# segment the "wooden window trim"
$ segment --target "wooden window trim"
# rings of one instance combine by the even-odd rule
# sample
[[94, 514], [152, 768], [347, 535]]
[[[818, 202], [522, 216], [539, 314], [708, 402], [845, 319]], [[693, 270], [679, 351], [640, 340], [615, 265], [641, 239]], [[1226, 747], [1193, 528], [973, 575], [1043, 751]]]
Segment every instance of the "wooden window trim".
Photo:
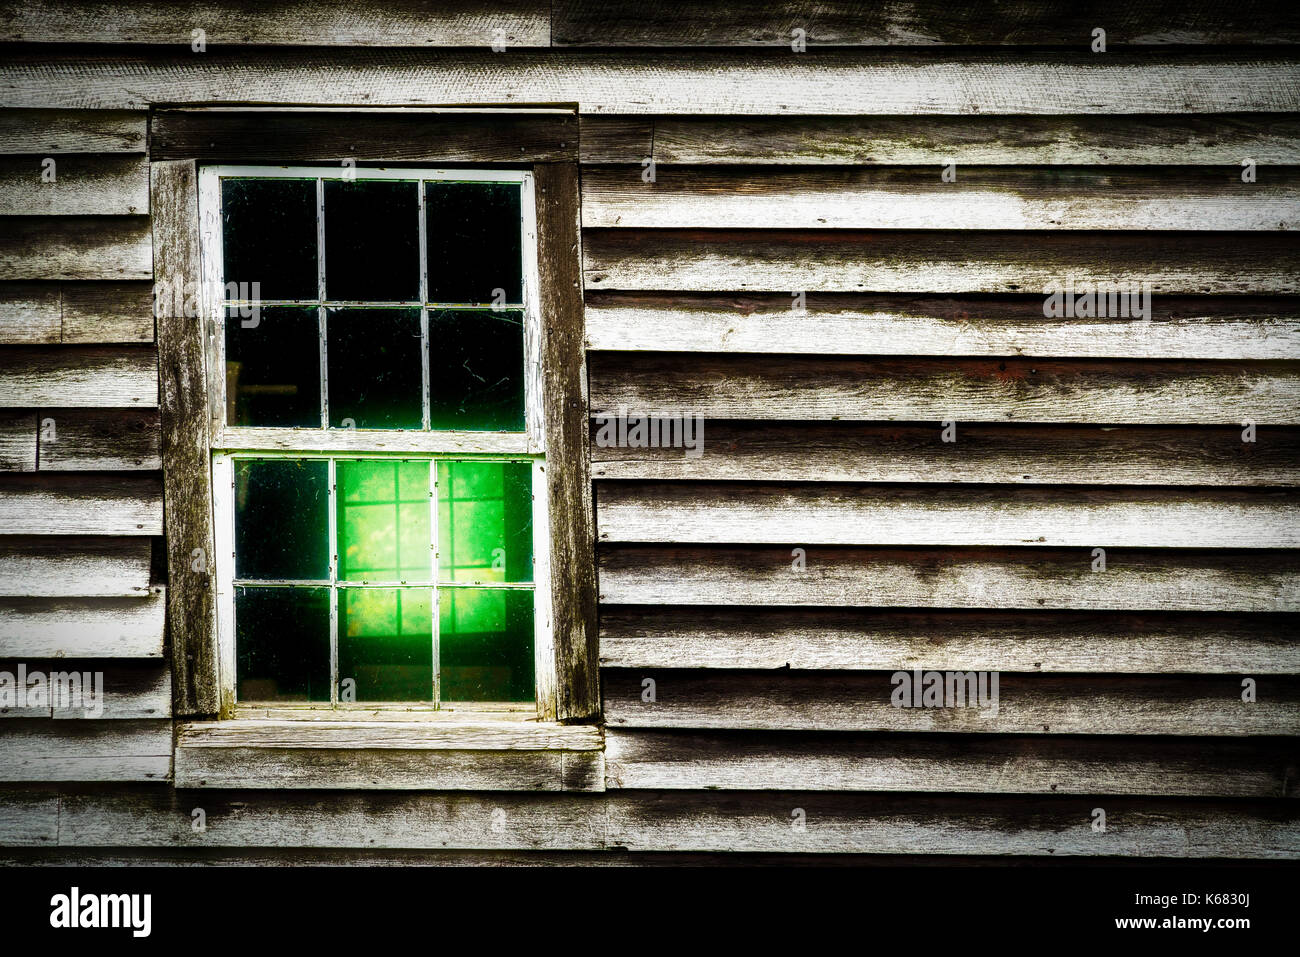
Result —
[[[531, 724], [554, 727], [599, 721], [594, 525], [588, 447], [586, 379], [580, 247], [576, 121], [571, 113], [475, 113], [470, 127], [462, 113], [401, 111], [401, 122], [417, 124], [424, 133], [420, 142], [368, 143], [361, 155], [370, 163], [391, 155], [403, 162], [426, 164], [501, 162], [532, 166], [537, 207], [537, 246], [542, 324], [541, 356], [552, 579], [552, 631], [556, 663], [555, 715]], [[217, 657], [211, 470], [213, 381], [219, 371], [206, 365], [207, 339], [216, 332], [172, 298], [160, 298], [157, 309], [166, 552], [169, 574], [167, 613], [177, 718], [215, 717], [221, 709]], [[199, 279], [198, 163], [263, 158], [233, 156], [240, 144], [224, 137], [233, 121], [270, 130], [292, 128], [300, 135], [295, 147], [316, 164], [356, 157], [334, 155], [342, 143], [358, 139], [351, 111], [256, 110], [168, 111], [169, 120], [183, 113], [190, 142], [220, 144], [183, 160], [166, 150], [151, 166], [155, 282]], [[522, 156], [515, 136], [525, 119], [532, 134], [549, 145]], [[448, 116], [454, 117], [456, 136], [437, 137], [435, 127]], [[206, 136], [204, 123], [217, 116]]]

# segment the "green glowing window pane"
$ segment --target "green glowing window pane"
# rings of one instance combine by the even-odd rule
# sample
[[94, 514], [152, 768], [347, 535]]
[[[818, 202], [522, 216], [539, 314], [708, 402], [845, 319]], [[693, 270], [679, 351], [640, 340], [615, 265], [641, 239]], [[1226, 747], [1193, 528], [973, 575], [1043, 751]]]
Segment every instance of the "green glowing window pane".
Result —
[[431, 576], [431, 558], [429, 462], [359, 461], [340, 461], [336, 465], [337, 497], [338, 578], [347, 581], [428, 581]]
[[339, 590], [338, 659], [340, 688], [350, 679], [355, 682], [355, 700], [359, 702], [433, 702], [433, 644], [432, 621], [433, 594], [430, 588], [344, 588]]
[[533, 591], [529, 589], [445, 588], [439, 594], [440, 699], [445, 702], [521, 702], [534, 700]]
[[439, 581], [465, 583], [529, 582], [533, 580], [531, 465], [527, 463], [501, 462], [463, 462], [441, 461], [437, 467], [439, 522]]
[[421, 429], [423, 419], [423, 389], [421, 321], [419, 309], [348, 308], [327, 310], [327, 366], [330, 426], [378, 429]]
[[319, 427], [321, 419], [320, 388], [320, 353], [318, 311], [313, 307], [261, 307], [256, 315], [241, 316], [236, 309], [227, 310], [225, 326], [227, 424], [243, 426], [284, 426]]
[[284, 580], [326, 580], [329, 576], [328, 535], [328, 464], [322, 460], [281, 460], [236, 460], [234, 472], [235, 523], [235, 575], [241, 579]]
[[523, 312], [507, 310], [444, 310], [429, 312], [430, 419], [432, 428], [487, 431], [524, 431], [525, 413]]
[[236, 628], [236, 693], [238, 701], [329, 701], [330, 649], [329, 589], [315, 587], [237, 587], [235, 591]]

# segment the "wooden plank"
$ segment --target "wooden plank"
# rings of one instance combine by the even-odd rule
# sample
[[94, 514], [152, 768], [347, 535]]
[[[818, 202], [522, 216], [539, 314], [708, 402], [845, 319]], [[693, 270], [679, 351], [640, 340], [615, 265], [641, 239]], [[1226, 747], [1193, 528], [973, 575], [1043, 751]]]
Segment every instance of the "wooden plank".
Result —
[[501, 111], [320, 110], [161, 110], [152, 115], [151, 157], [155, 160], [191, 158], [201, 162], [252, 162], [337, 163], [347, 158], [357, 162], [488, 163], [573, 161], [577, 156], [579, 132], [576, 114], [551, 111], [533, 114]]
[[[1146, 317], [1117, 318], [1045, 317], [1043, 296], [950, 297], [811, 294], [798, 303], [789, 293], [725, 296], [594, 293], [587, 299], [586, 330], [588, 347], [595, 350], [850, 355], [1024, 355], [1075, 358], [1290, 359], [1300, 353], [1300, 305], [1292, 298], [1236, 297], [1154, 297], [1145, 300]], [[1077, 286], [1074, 302], [1088, 290]]]
[[622, 668], [726, 669], [730, 668], [907, 672], [915, 668], [989, 672], [1153, 674], [1196, 672], [1239, 675], [1300, 673], [1300, 645], [1293, 618], [1285, 615], [1197, 614], [1144, 614], [1101, 612], [944, 610], [920, 611], [887, 608], [681, 607], [604, 606], [601, 611], [601, 665]]
[[502, 751], [589, 751], [602, 749], [603, 737], [599, 728], [587, 725], [561, 725], [550, 722], [461, 718], [446, 720], [350, 720], [333, 717], [294, 720], [269, 720], [245, 719], [187, 723], [178, 727], [178, 746], [190, 749], [320, 749], [377, 750], [390, 749], [408, 751], [435, 750]]
[[584, 233], [584, 278], [588, 290], [612, 289], [715, 292], [768, 291], [924, 293], [1044, 293], [1053, 286], [1064, 287], [1068, 282], [1149, 283], [1152, 295], [1213, 294], [1293, 294], [1300, 291], [1300, 255], [1290, 238], [1263, 233], [1234, 235], [1187, 232], [1162, 236], [1158, 242], [1140, 232], [1094, 232], [1081, 235], [1028, 231], [748, 231], [586, 229]]
[[152, 288], [149, 282], [75, 282], [66, 284], [0, 283], [0, 344], [29, 345], [59, 344], [137, 343], [153, 341]]
[[848, 422], [744, 422], [711, 420], [704, 423], [704, 455], [686, 456], [681, 448], [629, 448], [597, 443], [600, 425], [593, 422], [592, 475], [597, 479], [798, 481], [943, 482], [1103, 485], [1300, 486], [1300, 428], [1267, 427], [1257, 430], [1255, 443], [1243, 442], [1240, 425], [1215, 428], [995, 425], [961, 425], [957, 443], [943, 443], [940, 429], [932, 425], [897, 424], [879, 425]]
[[[1294, 735], [1300, 730], [1300, 683], [1293, 677], [1258, 677], [1258, 701], [1243, 703], [1242, 678], [1235, 676], [1069, 676], [1000, 674], [994, 707], [898, 707], [890, 699], [899, 686], [889, 672], [836, 673], [708, 671], [626, 671], [607, 669], [602, 674], [606, 722], [612, 727], [911, 732], [968, 732], [994, 734], [1179, 735], [1192, 734], [1217, 736]], [[655, 701], [643, 700], [645, 680], [654, 680]]]
[[[1221, 113], [1212, 115], [1068, 116], [919, 116], [721, 117], [661, 116], [653, 118], [654, 158], [657, 164], [924, 164], [937, 167], [957, 162], [960, 177], [966, 165], [1109, 164], [1167, 166], [1199, 164], [1239, 167], [1243, 158], [1253, 158], [1260, 166], [1300, 164], [1300, 118], [1279, 114]], [[644, 156], [609, 153], [610, 159], [582, 161], [638, 163]]]
[[[1300, 612], [1300, 560], [1290, 552], [1244, 553], [1106, 550], [1106, 572], [1092, 572], [1091, 550], [1019, 549], [917, 549], [807, 548], [801, 557], [785, 546], [748, 548], [624, 546], [599, 551], [601, 601], [606, 604], [723, 605], [797, 605], [862, 607], [907, 606], [922, 608], [1036, 608], [1069, 610]], [[806, 563], [802, 572], [793, 568], [796, 558]]]
[[[1300, 379], [1290, 363], [1070, 361], [1046, 359], [869, 359], [592, 353], [589, 360], [592, 415], [802, 420], [1041, 422], [1135, 425], [1160, 424], [1239, 425], [1247, 420], [1271, 426], [1300, 423]], [[953, 444], [961, 445], [960, 425]]]
[[1032, 796], [973, 799], [959, 795], [937, 796], [866, 794], [640, 792], [607, 796], [610, 843], [636, 851], [702, 851], [816, 853], [871, 853], [1065, 857], [1088, 856], [1253, 859], [1293, 859], [1300, 855], [1300, 810], [1254, 804], [1199, 802], [1114, 797], [1105, 802], [1106, 831], [1093, 830], [1095, 798]]
[[47, 663], [47, 671], [84, 674], [103, 675], [103, 700], [98, 705], [90, 699], [77, 702], [80, 706], [53, 707], [52, 715], [55, 719], [76, 721], [131, 720], [170, 718], [172, 694], [170, 669], [165, 662], [110, 660], [105, 661], [64, 660]]
[[94, 217], [77, 215], [52, 217], [42, 216], [5, 217], [0, 220], [0, 274], [11, 280], [124, 280], [147, 279], [152, 276], [152, 252], [149, 240], [149, 219], [143, 216]]
[[1293, 112], [1300, 108], [1300, 89], [1295, 58], [1284, 54], [1108, 52], [1102, 60], [1081, 42], [1075, 50], [1020, 52], [817, 50], [794, 56], [787, 51], [513, 51], [505, 57], [490, 50], [236, 49], [214, 46], [198, 57], [188, 49], [189, 23], [176, 53], [70, 52], [55, 48], [12, 53], [0, 68], [0, 80], [10, 107], [140, 109], [153, 104], [306, 103], [321, 106], [379, 103], [391, 106], [579, 104], [581, 113], [736, 115], [1080, 114]]
[[39, 155], [0, 157], [0, 215], [11, 216], [94, 215], [134, 215], [148, 213], [148, 162], [142, 157], [115, 155], [88, 155], [53, 158]]
[[1105, 24], [1108, 44], [1118, 45], [1295, 43], [1300, 40], [1300, 17], [1282, 3], [1258, 0], [1227, 8], [1210, 0], [1093, 3], [1083, 8], [1052, 4], [963, 7], [937, 0], [913, 0], [898, 4], [866, 4], [852, 0], [784, 0], [774, 3], [763, 0], [731, 0], [724, 4], [686, 4], [674, 7], [671, 14], [632, 0], [559, 0], [553, 5], [552, 42], [557, 46], [629, 47], [762, 46], [791, 47], [794, 36], [811, 45], [847, 46], [1012, 45], [1081, 47], [1089, 42], [1094, 26]]
[[346, 0], [290, 0], [269, 4], [252, 0], [219, 0], [206, 4], [200, 11], [142, 0], [126, 0], [107, 7], [84, 0], [67, 0], [48, 10], [38, 10], [10, 0], [0, 4], [0, 41], [48, 43], [125, 43], [190, 45], [192, 29], [203, 28], [207, 45], [411, 46], [489, 46], [498, 35], [506, 46], [546, 47], [550, 42], [550, 5], [542, 0], [445, 0], [433, 6], [419, 0], [391, 0], [380, 5], [351, 3]]
[[0, 526], [12, 535], [126, 535], [137, 536], [162, 535], [163, 525], [161, 481], [154, 476], [33, 475], [29, 476], [6, 476], [0, 479]]
[[0, 471], [9, 472], [30, 472], [36, 470], [36, 442], [38, 417], [36, 412], [17, 410], [9, 411], [0, 411]]
[[143, 720], [119, 722], [70, 722], [26, 721], [6, 724], [0, 740], [0, 781], [155, 782], [168, 780], [171, 768], [171, 729], [169, 720]]
[[[598, 798], [586, 795], [377, 792], [320, 794], [265, 791], [215, 791], [196, 797], [167, 787], [66, 794], [61, 805], [59, 837], [61, 845], [83, 847], [272, 847], [287, 848], [310, 847], [389, 849], [410, 848], [489, 850], [498, 849], [597, 849], [605, 845], [605, 808]], [[191, 812], [197, 805], [205, 811], [205, 831], [193, 830]]]
[[36, 537], [0, 536], [0, 597], [62, 598], [83, 597], [144, 597], [150, 593], [151, 542], [146, 537], [112, 538], [40, 536]]
[[549, 566], [555, 579], [552, 589], [552, 633], [554, 637], [558, 681], [556, 717], [562, 721], [590, 721], [599, 717], [595, 532], [591, 492], [587, 418], [588, 405], [581, 272], [580, 199], [577, 167], [573, 164], [542, 164], [535, 168], [537, 204], [538, 262], [543, 282], [540, 292], [541, 313], [546, 317], [541, 348], [550, 542]]
[[107, 110], [44, 110], [0, 109], [0, 154], [129, 153], [146, 153], [148, 116], [142, 112]]
[[640, 165], [590, 168], [583, 172], [583, 223], [586, 228], [793, 229], [1149, 230], [1282, 230], [1300, 227], [1300, 174], [1289, 169], [1273, 170], [1256, 183], [1242, 183], [1239, 168], [1090, 168], [962, 167], [954, 182], [944, 182], [944, 166], [815, 168], [668, 166], [647, 183]]
[[165, 597], [160, 586], [145, 597], [124, 599], [67, 599], [57, 600], [21, 598], [0, 600], [0, 655], [22, 658], [160, 658], [163, 653]]
[[42, 471], [107, 471], [156, 470], [161, 468], [160, 445], [160, 418], [157, 409], [43, 409], [40, 413], [40, 467]]
[[[166, 557], [169, 571], [167, 616], [175, 683], [176, 716], [216, 715], [221, 707], [217, 674], [215, 590], [211, 571], [215, 564], [212, 523], [211, 464], [208, 441], [208, 396], [205, 367], [205, 337], [202, 317], [188, 314], [172, 297], [162, 297], [156, 307], [160, 390], [161, 452], [165, 495]], [[194, 161], [165, 161], [151, 165], [151, 199], [154, 255], [157, 275], [173, 283], [196, 283], [201, 275], [198, 220], [198, 179]], [[195, 564], [195, 551], [208, 560]]]
[[15, 789], [0, 793], [0, 845], [7, 847], [54, 847], [58, 840], [58, 826], [59, 796], [57, 792], [41, 789]]
[[680, 790], [855, 791], [1014, 793], [1175, 796], [1267, 799], [1300, 796], [1287, 790], [1288, 775], [1294, 775], [1299, 754], [1293, 743], [1268, 740], [1156, 739], [1026, 736], [991, 737], [975, 735], [874, 735], [786, 732], [675, 732], [610, 729], [606, 759], [607, 779], [610, 789]]
[[1241, 549], [1300, 547], [1300, 493], [1275, 490], [1062, 489], [1031, 487], [980, 487], [941, 485], [818, 484], [601, 482], [597, 486], [598, 541], [721, 544], [908, 545]]
[[579, 160], [584, 164], [615, 163], [629, 163], [640, 164], [653, 155], [653, 135], [655, 119], [646, 117], [634, 117], [587, 115], [580, 118]]
[[64, 406], [81, 407], [151, 407], [157, 405], [158, 383], [157, 355], [151, 347], [103, 346], [99, 347], [16, 347], [0, 349], [0, 407]]

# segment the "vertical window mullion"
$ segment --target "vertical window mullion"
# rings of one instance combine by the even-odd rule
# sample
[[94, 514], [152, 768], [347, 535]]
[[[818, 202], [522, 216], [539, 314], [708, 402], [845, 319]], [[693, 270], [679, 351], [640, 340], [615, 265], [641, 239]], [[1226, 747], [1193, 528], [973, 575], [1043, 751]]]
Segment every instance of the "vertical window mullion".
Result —
[[339, 701], [338, 630], [339, 621], [338, 582], [337, 478], [336, 460], [331, 457], [328, 461], [327, 506], [328, 511], [330, 628], [330, 665], [331, 687], [330, 701], [331, 707], [337, 708]]
[[440, 565], [439, 556], [439, 500], [437, 478], [438, 458], [431, 458], [429, 462], [429, 479], [431, 519], [430, 523], [431, 537], [430, 547], [431, 579], [433, 583], [433, 596], [431, 620], [431, 635], [433, 660], [433, 700], [435, 709], [441, 708], [440, 633], [441, 591], [438, 586]]
[[326, 300], [325, 267], [324, 181], [319, 178], [315, 179], [317, 198], [317, 237], [318, 287], [317, 292], [320, 363], [321, 413], [321, 428], [329, 429], [330, 424], [328, 401], [328, 370], [327, 323], [326, 310], [323, 304]]
[[421, 311], [422, 410], [422, 428], [427, 431], [431, 429], [431, 391], [429, 349], [428, 283], [427, 238], [426, 229], [425, 182], [422, 178], [418, 183], [419, 260], [420, 264], [419, 291]]

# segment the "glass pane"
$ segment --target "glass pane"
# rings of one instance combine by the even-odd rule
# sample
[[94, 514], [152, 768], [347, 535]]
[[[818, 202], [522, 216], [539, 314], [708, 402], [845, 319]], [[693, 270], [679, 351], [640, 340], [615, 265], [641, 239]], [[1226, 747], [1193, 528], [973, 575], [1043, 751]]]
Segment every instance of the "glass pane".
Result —
[[315, 307], [262, 307], [257, 313], [244, 317], [235, 310], [228, 310], [225, 323], [227, 424], [245, 426], [290, 426], [319, 427], [321, 423], [318, 312]]
[[329, 701], [330, 651], [329, 588], [273, 587], [239, 587], [235, 589], [237, 701]]
[[440, 461], [437, 466], [439, 521], [439, 581], [483, 583], [506, 582], [528, 582], [533, 581], [531, 464], [511, 462], [462, 462]]
[[521, 185], [514, 183], [429, 182], [425, 183], [428, 278], [428, 302], [451, 304], [499, 304], [495, 290], [504, 290], [504, 304], [522, 304], [522, 244]]
[[381, 429], [421, 429], [423, 417], [420, 313], [418, 309], [349, 309], [328, 309], [327, 322], [328, 355], [327, 366], [330, 426]]
[[328, 537], [328, 464], [322, 460], [242, 460], [235, 461], [235, 575], [242, 579], [325, 580], [329, 577]]
[[528, 589], [448, 588], [439, 592], [439, 636], [441, 700], [445, 702], [521, 702], [535, 700], [533, 633], [533, 591]]
[[419, 299], [419, 196], [417, 182], [326, 180], [323, 185], [324, 193], [325, 253], [327, 298], [332, 300], [415, 301]]
[[523, 431], [525, 427], [524, 402], [524, 358], [523, 313], [516, 310], [495, 312], [488, 310], [445, 310], [429, 312], [430, 419], [433, 429]]
[[336, 465], [339, 579], [351, 581], [427, 581], [431, 577], [432, 547], [430, 528], [430, 470], [428, 462], [340, 461]]
[[259, 283], [261, 299], [317, 300], [318, 292], [317, 257], [316, 186], [315, 180], [226, 178], [221, 181], [224, 279], [226, 283]]
[[355, 700], [359, 702], [431, 702], [433, 698], [432, 590], [428, 588], [344, 588], [339, 590], [339, 675], [342, 700], [349, 679], [355, 682]]

